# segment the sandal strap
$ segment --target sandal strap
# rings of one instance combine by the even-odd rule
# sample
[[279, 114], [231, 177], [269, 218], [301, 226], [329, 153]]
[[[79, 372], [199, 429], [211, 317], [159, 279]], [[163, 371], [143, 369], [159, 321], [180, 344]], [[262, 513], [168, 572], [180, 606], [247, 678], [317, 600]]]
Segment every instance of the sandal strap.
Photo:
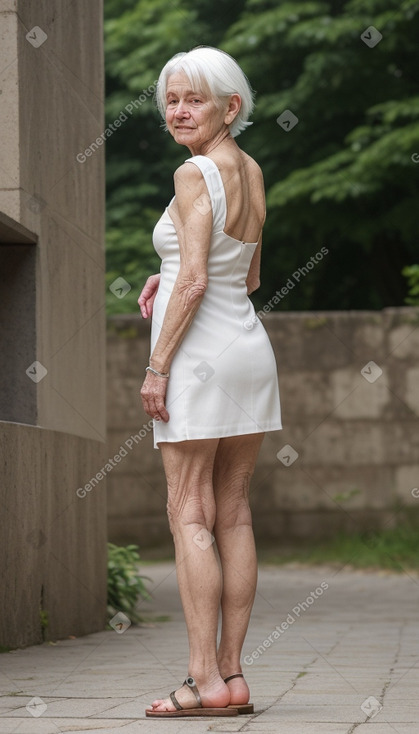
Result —
[[239, 673], [231, 675], [224, 679], [225, 684], [226, 683], [232, 679], [239, 677], [244, 677], [244, 674], [242, 673]]
[[170, 698], [176, 709], [180, 711], [183, 707], [180, 705], [175, 696], [175, 691], [174, 691], [170, 693]]
[[[183, 685], [187, 685], [191, 689], [194, 694], [197, 701], [198, 707], [202, 707], [202, 703], [201, 698], [194, 679], [192, 676], [188, 676], [186, 680], [184, 681]], [[172, 702], [177, 710], [183, 710], [183, 708], [178, 701], [175, 695], [175, 690], [169, 694]]]
[[[188, 676], [185, 680], [183, 684], [188, 686], [194, 694], [197, 701], [198, 707], [202, 707], [202, 703], [201, 699], [195, 680], [192, 676]], [[171, 700], [175, 707], [179, 711], [184, 710], [178, 701], [175, 695], [175, 690], [169, 694]], [[240, 677], [244, 678], [244, 673], [238, 673], [227, 677], [224, 680], [225, 683], [232, 679]]]
[[194, 694], [197, 701], [198, 707], [202, 707], [202, 703], [201, 699], [195, 680], [192, 676], [188, 676], [184, 681], [184, 685], [186, 684], [192, 691]]

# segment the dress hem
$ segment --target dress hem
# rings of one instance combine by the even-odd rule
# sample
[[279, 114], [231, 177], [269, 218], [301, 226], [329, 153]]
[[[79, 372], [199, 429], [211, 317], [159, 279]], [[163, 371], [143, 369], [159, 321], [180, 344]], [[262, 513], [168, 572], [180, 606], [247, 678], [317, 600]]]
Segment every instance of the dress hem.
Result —
[[264, 428], [260, 427], [256, 431], [253, 427], [251, 430], [246, 430], [231, 432], [224, 432], [220, 435], [221, 431], [216, 429], [214, 431], [215, 435], [208, 435], [208, 431], [204, 437], [204, 435], [200, 436], [183, 438], [172, 438], [160, 439], [156, 441], [154, 439], [154, 448], [159, 449], [158, 443], [178, 443], [187, 441], [211, 439], [218, 439], [236, 436], [248, 435], [252, 434], [270, 432], [272, 431], [283, 430], [282, 424], [276, 427], [268, 427]]

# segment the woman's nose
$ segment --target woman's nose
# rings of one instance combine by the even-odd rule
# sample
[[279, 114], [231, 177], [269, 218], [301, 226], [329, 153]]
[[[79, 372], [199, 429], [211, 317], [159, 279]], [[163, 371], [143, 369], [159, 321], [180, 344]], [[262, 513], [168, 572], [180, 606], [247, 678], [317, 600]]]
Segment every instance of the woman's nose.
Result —
[[176, 118], [182, 118], [188, 115], [189, 113], [187, 109], [187, 107], [183, 102], [179, 101], [179, 102], [176, 106], [175, 114]]

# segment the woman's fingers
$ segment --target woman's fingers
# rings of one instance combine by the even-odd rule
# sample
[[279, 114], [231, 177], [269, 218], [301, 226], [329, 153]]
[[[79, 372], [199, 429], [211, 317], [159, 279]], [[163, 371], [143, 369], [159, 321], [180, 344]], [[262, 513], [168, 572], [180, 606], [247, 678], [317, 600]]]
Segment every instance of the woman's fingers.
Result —
[[169, 414], [165, 407], [164, 400], [162, 397], [156, 397], [149, 402], [151, 412], [149, 414], [156, 420], [163, 420], [163, 422], [168, 422], [169, 418]]
[[148, 292], [145, 285], [138, 299], [138, 303], [141, 311], [141, 314], [143, 318], [147, 318], [150, 313], [149, 306], [148, 308], [148, 303], [149, 299]]
[[151, 411], [150, 415], [157, 421], [161, 420], [164, 422], [168, 422], [169, 418], [169, 415], [163, 403], [159, 404], [155, 403], [151, 407]]
[[160, 274], [156, 274], [151, 276], [147, 279], [146, 283], [138, 299], [138, 302], [141, 312], [143, 318], [146, 318], [152, 314], [152, 310], [155, 297], [159, 286], [160, 278]]
[[145, 412], [157, 421], [161, 420], [164, 422], [168, 422], [169, 418], [169, 414], [164, 405], [163, 400], [159, 403], [154, 399], [150, 399], [152, 400], [148, 400], [146, 404], [143, 403]]
[[140, 392], [145, 412], [156, 420], [162, 420], [166, 423], [169, 419], [169, 414], [165, 406], [165, 398], [167, 387], [167, 379], [158, 377], [148, 373], [145, 379]]

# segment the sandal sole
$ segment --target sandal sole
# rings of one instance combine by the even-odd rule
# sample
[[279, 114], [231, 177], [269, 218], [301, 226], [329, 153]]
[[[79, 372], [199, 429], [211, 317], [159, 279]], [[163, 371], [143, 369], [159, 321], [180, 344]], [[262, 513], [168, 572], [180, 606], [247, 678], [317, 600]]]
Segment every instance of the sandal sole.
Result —
[[240, 714], [250, 714], [254, 713], [254, 708], [253, 704], [249, 703], [247, 704], [230, 704], [227, 708], [232, 708], [237, 710], [239, 715]]
[[223, 708], [194, 708], [172, 711], [156, 711], [146, 710], [146, 716], [154, 718], [187, 717], [224, 716], [238, 716], [238, 711], [237, 707], [225, 707]]

